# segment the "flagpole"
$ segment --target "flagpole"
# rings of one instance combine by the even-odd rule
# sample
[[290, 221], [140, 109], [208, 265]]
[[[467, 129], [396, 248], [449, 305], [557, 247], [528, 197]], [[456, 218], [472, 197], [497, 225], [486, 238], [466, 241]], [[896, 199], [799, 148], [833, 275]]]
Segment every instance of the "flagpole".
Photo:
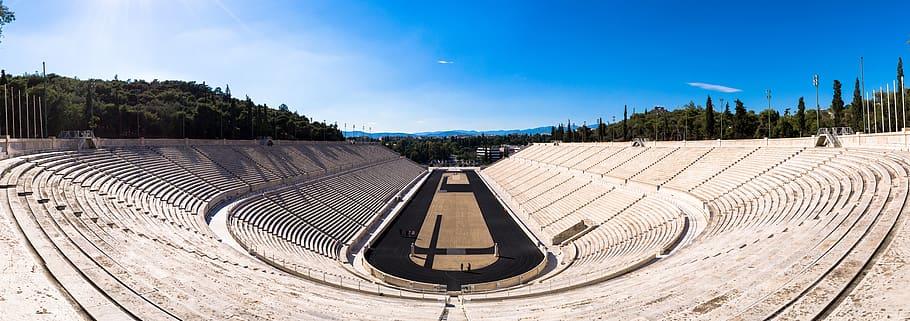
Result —
[[903, 112], [904, 120], [903, 118], [904, 124], [904, 128], [906, 128], [906, 120], [907, 122], [906, 115], [906, 102], [905, 93], [906, 89], [905, 88], [904, 78], [905, 77], [901, 76], [901, 103]]
[[[898, 119], [897, 115], [898, 115], [897, 91], [898, 89], [896, 79], [891, 82], [893, 83], [894, 93], [894, 98], [895, 118], [895, 127], [897, 127]], [[904, 126], [899, 129], [898, 131], [902, 132], [906, 124], [905, 123], [906, 116], [904, 113], [902, 116], [904, 120]]]
[[878, 133], [878, 123], [877, 119], [878, 115], [876, 108], [875, 101], [875, 92], [873, 88], [873, 91], [870, 97], [872, 101], [871, 104], [872, 113], [871, 118], [873, 127], [872, 127], [874, 133]]
[[885, 111], [886, 113], [884, 101], [882, 99], [883, 93], [883, 89], [881, 86], [878, 95], [878, 99], [879, 107], [881, 111], [882, 115], [882, 128], [881, 132], [884, 133], [886, 132]]
[[38, 114], [38, 118], [39, 128], [38, 133], [40, 136], [40, 138], [44, 138], [44, 124], [42, 120], [43, 119], [42, 114], [43, 114], [41, 105], [41, 101], [40, 97], [37, 97], [37, 102], [38, 102], [37, 106]]
[[886, 123], [886, 118], [885, 113], [886, 111], [891, 112], [885, 108], [890, 108], [890, 106], [886, 106], [884, 99], [885, 98], [885, 94], [884, 87], [880, 86], [880, 90], [879, 91], [881, 96], [879, 100], [882, 106], [883, 112], [882, 118], [883, 124], [883, 132], [886, 132], [886, 124], [887, 126], [887, 132], [890, 132], [890, 117], [887, 117], [888, 121]]
[[23, 126], [22, 121], [22, 95], [21, 90], [17, 90], [18, 101], [18, 105], [17, 107], [19, 112], [19, 116], [18, 120], [19, 124], [19, 133], [18, 137], [21, 138], [22, 136], [22, 130]]
[[25, 97], [26, 97], [25, 102], [25, 125], [26, 125], [24, 134], [25, 138], [29, 138], [30, 126], [28, 122], [29, 122], [29, 96], [28, 89], [26, 86], [26, 90]]
[[7, 85], [4, 84], [4, 123], [5, 135], [8, 139], [9, 133], [8, 111], [8, 104], [7, 99], [8, 93], [8, 89]]
[[863, 105], [865, 117], [865, 130], [868, 134], [871, 131], [868, 112], [867, 103], [865, 95], [867, 92], [865, 91], [864, 68], [864, 57], [861, 56], [860, 62], [861, 76], [860, 74], [861, 82], [861, 90], [864, 95], [863, 98]]
[[7, 105], [6, 97], [9, 92], [9, 87], [7, 87], [5, 83], [3, 86], [3, 129], [5, 133], [6, 131], [6, 137], [9, 138], [9, 113], [6, 111], [9, 110], [9, 109]]

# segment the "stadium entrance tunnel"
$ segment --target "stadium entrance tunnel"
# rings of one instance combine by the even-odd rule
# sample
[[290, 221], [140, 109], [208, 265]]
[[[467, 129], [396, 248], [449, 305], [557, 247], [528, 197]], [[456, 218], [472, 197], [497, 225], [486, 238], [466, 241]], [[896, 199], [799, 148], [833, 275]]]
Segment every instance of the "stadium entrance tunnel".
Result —
[[387, 283], [415, 288], [414, 284], [435, 285], [448, 291], [478, 290], [490, 290], [519, 284], [532, 279], [545, 263], [543, 253], [514, 220], [474, 170], [456, 171], [434, 170], [409, 202], [365, 252], [367, 263], [391, 277], [384, 278]]

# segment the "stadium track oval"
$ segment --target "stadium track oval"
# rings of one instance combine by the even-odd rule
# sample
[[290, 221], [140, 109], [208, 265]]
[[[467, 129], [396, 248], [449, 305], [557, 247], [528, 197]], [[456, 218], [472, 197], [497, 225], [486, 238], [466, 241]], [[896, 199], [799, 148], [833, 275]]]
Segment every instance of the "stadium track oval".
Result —
[[442, 177], [444, 170], [434, 170], [417, 193], [381, 234], [366, 253], [366, 258], [370, 264], [386, 273], [402, 278], [414, 281], [445, 285], [449, 291], [461, 290], [462, 285], [495, 281], [519, 275], [532, 269], [543, 260], [543, 255], [532, 241], [506, 211], [498, 200], [474, 171], [464, 171], [470, 183], [470, 187], [476, 198], [486, 224], [495, 243], [499, 244], [500, 256], [498, 260], [489, 266], [471, 271], [447, 271], [435, 270], [414, 264], [409, 257], [410, 246], [414, 239], [398, 235], [397, 230], [420, 230], [434, 195], [436, 187]]

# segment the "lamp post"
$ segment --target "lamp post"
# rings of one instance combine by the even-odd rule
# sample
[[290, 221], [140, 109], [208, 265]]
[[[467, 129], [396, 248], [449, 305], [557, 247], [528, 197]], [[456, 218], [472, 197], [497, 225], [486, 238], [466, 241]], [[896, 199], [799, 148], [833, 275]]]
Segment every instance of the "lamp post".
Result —
[[813, 77], [813, 84], [816, 90], [816, 105], [817, 109], [816, 116], [817, 129], [820, 128], [820, 113], [819, 92], [819, 77], [816, 73]]

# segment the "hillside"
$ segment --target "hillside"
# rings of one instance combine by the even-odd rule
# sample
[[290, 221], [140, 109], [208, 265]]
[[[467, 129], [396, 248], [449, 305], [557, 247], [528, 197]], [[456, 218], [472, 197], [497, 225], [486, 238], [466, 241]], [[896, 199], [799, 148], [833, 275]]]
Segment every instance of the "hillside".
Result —
[[307, 117], [291, 111], [283, 105], [276, 108], [256, 103], [249, 96], [242, 99], [232, 96], [229, 88], [211, 87], [204, 83], [174, 80], [159, 81], [129, 80], [82, 80], [49, 73], [46, 79], [37, 75], [9, 76], [0, 77], [0, 85], [5, 84], [11, 99], [9, 122], [13, 137], [20, 137], [19, 132], [21, 121], [28, 123], [36, 115], [34, 99], [30, 99], [28, 115], [24, 102], [19, 109], [18, 95], [42, 98], [42, 119], [46, 115], [47, 134], [52, 136], [63, 130], [93, 129], [96, 136], [114, 138], [144, 137], [149, 138], [250, 139], [254, 137], [269, 136], [279, 139], [320, 140], [339, 140], [344, 139], [336, 125], [313, 121]]

